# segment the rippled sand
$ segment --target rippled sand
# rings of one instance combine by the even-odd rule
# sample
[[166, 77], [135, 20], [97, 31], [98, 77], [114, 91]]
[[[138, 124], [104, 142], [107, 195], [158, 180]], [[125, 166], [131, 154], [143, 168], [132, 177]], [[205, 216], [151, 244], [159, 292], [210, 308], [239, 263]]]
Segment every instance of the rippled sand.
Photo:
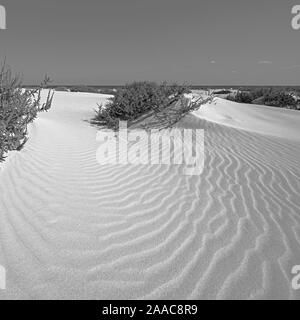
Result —
[[201, 176], [183, 176], [181, 166], [151, 165], [99, 165], [96, 160], [96, 152], [99, 144], [96, 140], [96, 129], [82, 120], [91, 118], [95, 104], [106, 98], [99, 95], [57, 92], [52, 110], [40, 116], [30, 128], [30, 140], [21, 152], [12, 154], [0, 172], [0, 264], [7, 269], [7, 290], [0, 290], [0, 298], [59, 299], [117, 299], [122, 298], [137, 299], [300, 299], [300, 292], [291, 288], [292, 267], [300, 262], [300, 112], [271, 108], [242, 106], [221, 100], [183, 119], [178, 126], [185, 128], [205, 128], [205, 167]]

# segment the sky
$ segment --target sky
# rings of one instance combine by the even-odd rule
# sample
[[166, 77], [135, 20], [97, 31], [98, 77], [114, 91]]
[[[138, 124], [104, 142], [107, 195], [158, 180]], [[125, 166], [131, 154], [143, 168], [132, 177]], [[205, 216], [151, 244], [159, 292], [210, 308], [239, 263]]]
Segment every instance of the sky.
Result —
[[291, 26], [292, 15], [291, 10], [294, 5], [300, 4], [300, 0], [116, 0], [0, 0], [0, 4], [6, 8], [7, 30], [0, 30], [0, 62], [5, 56], [9, 65], [17, 72], [22, 73], [25, 84], [36, 84], [48, 73], [55, 84], [120, 85], [134, 81], [164, 81], [202, 85], [300, 85], [300, 30], [294, 30]]

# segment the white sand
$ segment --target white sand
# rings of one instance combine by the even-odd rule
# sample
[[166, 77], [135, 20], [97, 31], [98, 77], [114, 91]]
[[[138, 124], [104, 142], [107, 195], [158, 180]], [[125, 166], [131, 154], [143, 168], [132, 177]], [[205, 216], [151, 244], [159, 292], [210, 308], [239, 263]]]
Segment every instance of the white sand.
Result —
[[0, 264], [7, 269], [7, 290], [0, 290], [0, 298], [59, 299], [89, 298], [94, 299], [143, 298], [246, 299], [273, 298], [300, 299], [300, 292], [291, 288], [292, 266], [300, 263], [300, 114], [289, 110], [239, 105], [219, 99], [216, 105], [207, 106], [182, 120], [179, 125], [188, 128], [204, 128], [206, 136], [205, 167], [202, 176], [184, 176], [179, 166], [100, 166], [96, 160], [96, 152], [99, 145], [96, 141], [96, 129], [82, 120], [91, 118], [97, 103], [106, 98], [95, 94], [56, 92], [53, 108], [47, 113], [41, 114], [30, 130], [30, 139], [23, 150], [12, 157], [0, 174]]
[[196, 116], [209, 121], [232, 127], [273, 136], [283, 137], [292, 140], [300, 140], [299, 132], [300, 134], [300, 112], [296, 110], [290, 110], [279, 108], [257, 105], [236, 103], [234, 102], [219, 98], [215, 98], [213, 103], [205, 105], [193, 113]]

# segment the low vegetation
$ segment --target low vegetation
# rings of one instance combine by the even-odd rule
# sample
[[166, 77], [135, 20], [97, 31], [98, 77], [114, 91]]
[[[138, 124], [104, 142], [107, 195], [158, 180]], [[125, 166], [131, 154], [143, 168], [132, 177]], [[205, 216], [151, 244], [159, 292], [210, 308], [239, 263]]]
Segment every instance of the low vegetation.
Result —
[[182, 118], [185, 114], [194, 109], [198, 108], [202, 104], [208, 102], [212, 98], [204, 99], [199, 99], [193, 102], [189, 99], [185, 98], [183, 94], [191, 92], [188, 86], [174, 84], [169, 86], [167, 83], [158, 84], [153, 82], [134, 82], [117, 91], [113, 97], [111, 97], [106, 105], [100, 105], [92, 122], [94, 124], [108, 127], [113, 129], [117, 129], [120, 121], [127, 121], [129, 125], [142, 118], [153, 116], [158, 119], [160, 117], [165, 120], [165, 126], [171, 126]]
[[23, 89], [19, 75], [13, 75], [11, 69], [5, 65], [5, 62], [0, 69], [0, 161], [4, 161], [7, 153], [13, 150], [21, 150], [28, 139], [27, 134], [27, 127], [29, 123], [33, 122], [39, 112], [48, 111], [52, 105], [53, 94], [50, 89], [45, 103], [41, 103], [41, 90], [46, 87], [49, 80], [47, 77], [39, 87], [35, 89]]
[[228, 95], [227, 98], [229, 100], [241, 103], [254, 104], [258, 104], [276, 107], [293, 109], [298, 110], [300, 109], [300, 101], [295, 92], [289, 90], [269, 88], [257, 88], [255, 89], [250, 89], [246, 91], [237, 91], [237, 93]]
[[218, 90], [214, 91], [214, 94], [224, 95], [225, 94], [230, 94], [231, 92], [231, 90]]

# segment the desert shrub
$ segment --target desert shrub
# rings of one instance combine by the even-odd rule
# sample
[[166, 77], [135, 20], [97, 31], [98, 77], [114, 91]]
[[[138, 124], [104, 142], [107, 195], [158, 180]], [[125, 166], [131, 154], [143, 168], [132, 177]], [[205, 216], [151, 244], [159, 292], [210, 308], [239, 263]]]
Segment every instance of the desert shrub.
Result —
[[155, 111], [157, 112], [179, 101], [183, 94], [189, 92], [189, 87], [175, 84], [171, 85], [167, 85], [167, 83], [157, 84], [153, 82], [136, 82], [127, 85], [122, 89], [118, 90], [106, 106], [100, 105], [92, 122], [96, 124], [103, 125], [116, 129], [120, 120], [130, 122], [151, 111]]
[[261, 87], [263, 88], [255, 88], [250, 91], [238, 91], [236, 95], [228, 95], [227, 98], [229, 100], [241, 103], [248, 103], [278, 107], [282, 108], [299, 109], [297, 100], [294, 95], [294, 93], [289, 89], [267, 88]]
[[251, 104], [254, 99], [254, 95], [249, 92], [243, 91], [239, 91], [234, 95], [230, 95], [226, 98], [229, 100], [234, 101], [240, 103], [244, 103]]
[[231, 91], [229, 90], [218, 90], [220, 91], [215, 91], [214, 94], [231, 94]]
[[250, 91], [253, 97], [253, 100], [258, 99], [272, 93], [273, 92], [273, 88], [272, 87], [268, 88], [267, 88], [261, 87], [263, 88], [256, 88]]
[[235, 101], [235, 95], [231, 93], [232, 94], [227, 95], [226, 98], [227, 100], [231, 101]]
[[273, 91], [263, 96], [263, 103], [266, 105], [271, 106], [284, 108], [297, 109], [297, 101], [294, 97], [292, 93], [284, 91]]
[[267, 94], [269, 94], [274, 89], [270, 88], [258, 87], [259, 88], [254, 87], [254, 88], [251, 87], [247, 88], [248, 87], [238, 90], [236, 94], [229, 94], [227, 97], [228, 100], [234, 101], [240, 103], [245, 103], [249, 104], [253, 103], [255, 104], [259, 104], [260, 98]]
[[265, 104], [264, 101], [264, 97], [262, 96], [260, 97], [259, 97], [253, 100], [252, 103], [253, 104], [260, 105], [264, 105]]
[[49, 90], [48, 96], [45, 103], [41, 104], [41, 91], [49, 81], [47, 77], [38, 89], [22, 89], [19, 76], [13, 75], [11, 69], [5, 65], [5, 62], [0, 69], [0, 161], [3, 161], [7, 152], [14, 150], [21, 150], [27, 140], [27, 127], [37, 116], [38, 112], [47, 111], [50, 109], [53, 97], [53, 93]]

